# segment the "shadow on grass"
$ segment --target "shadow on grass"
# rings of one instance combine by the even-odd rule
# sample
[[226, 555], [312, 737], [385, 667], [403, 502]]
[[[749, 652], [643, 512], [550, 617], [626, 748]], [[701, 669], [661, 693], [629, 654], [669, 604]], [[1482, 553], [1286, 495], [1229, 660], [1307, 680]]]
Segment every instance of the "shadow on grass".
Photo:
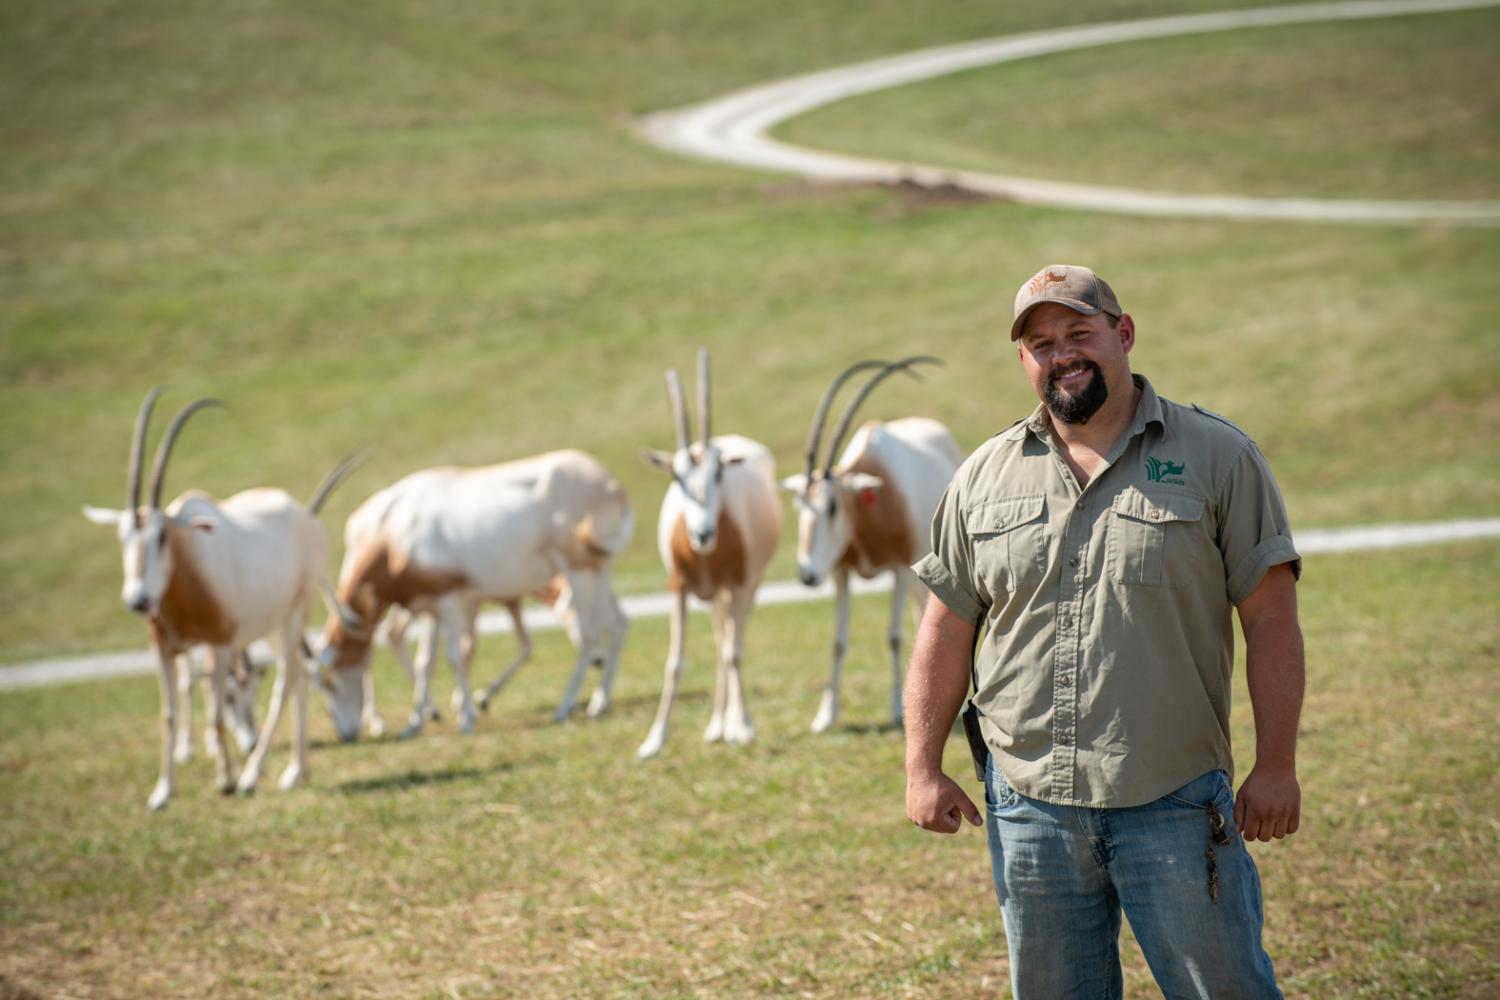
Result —
[[426, 772], [409, 769], [405, 772], [372, 778], [350, 780], [334, 786], [334, 791], [349, 795], [402, 790], [431, 786], [440, 786], [463, 782], [477, 781], [515, 770], [525, 762], [503, 761], [488, 768], [458, 767]]

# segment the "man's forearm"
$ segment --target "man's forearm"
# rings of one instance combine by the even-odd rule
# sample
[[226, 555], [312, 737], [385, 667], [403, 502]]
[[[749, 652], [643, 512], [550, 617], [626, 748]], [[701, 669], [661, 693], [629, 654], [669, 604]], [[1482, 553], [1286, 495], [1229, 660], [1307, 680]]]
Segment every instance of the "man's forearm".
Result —
[[976, 626], [954, 615], [935, 597], [930, 599], [917, 634], [905, 686], [906, 767], [908, 775], [940, 771], [946, 740], [969, 688], [971, 653]]
[[1288, 567], [1273, 567], [1250, 601], [1241, 606], [1241, 621], [1246, 641], [1246, 676], [1254, 717], [1257, 763], [1287, 767], [1294, 766], [1297, 734], [1305, 686], [1305, 659], [1302, 635], [1298, 621], [1294, 581]]

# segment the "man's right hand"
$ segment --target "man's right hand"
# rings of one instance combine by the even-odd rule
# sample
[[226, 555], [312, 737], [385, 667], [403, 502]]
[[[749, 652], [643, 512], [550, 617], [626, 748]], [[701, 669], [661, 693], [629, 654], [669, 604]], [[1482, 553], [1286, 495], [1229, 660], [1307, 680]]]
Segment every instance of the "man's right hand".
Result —
[[940, 771], [908, 775], [906, 798], [907, 813], [910, 820], [923, 829], [939, 833], [952, 834], [958, 831], [964, 818], [977, 827], [982, 825], [980, 813], [974, 803], [956, 783]]

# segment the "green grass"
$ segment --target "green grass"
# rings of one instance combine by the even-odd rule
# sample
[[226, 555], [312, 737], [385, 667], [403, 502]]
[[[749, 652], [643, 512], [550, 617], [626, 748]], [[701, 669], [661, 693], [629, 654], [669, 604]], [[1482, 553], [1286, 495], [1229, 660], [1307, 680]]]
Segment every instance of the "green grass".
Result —
[[[706, 618], [692, 619], [689, 667], [665, 756], [643, 765], [631, 758], [654, 713], [666, 627], [660, 618], [634, 624], [612, 711], [603, 721], [553, 726], [547, 721], [565, 680], [566, 644], [545, 633], [536, 658], [466, 739], [442, 721], [415, 740], [338, 745], [320, 707], [314, 715], [311, 784], [287, 794], [273, 788], [287, 754], [285, 736], [273, 747], [266, 789], [250, 799], [224, 799], [211, 789], [212, 767], [203, 757], [181, 769], [178, 795], [163, 815], [146, 813], [156, 756], [154, 683], [136, 679], [0, 696], [0, 859], [0, 978], [41, 995], [557, 996], [910, 995], [998, 992], [1008, 973], [981, 835], [924, 836], [902, 818], [901, 739], [881, 723], [886, 703], [881, 598], [859, 599], [843, 720], [825, 737], [806, 733], [824, 674], [830, 606], [765, 607], [752, 621], [747, 658], [749, 697], [761, 738], [744, 751], [700, 743], [711, 691]], [[1500, 931], [1495, 852], [1500, 744], [1493, 723], [1500, 635], [1488, 592], [1500, 565], [1500, 544], [1309, 559], [1300, 590], [1310, 675], [1300, 754], [1306, 813], [1300, 834], [1256, 849], [1267, 896], [1266, 941], [1289, 997], [1480, 997], [1500, 984], [1491, 942]], [[387, 721], [398, 723], [410, 694], [383, 660], [379, 680]], [[1253, 736], [1242, 679], [1232, 720], [1242, 771], [1253, 758]], [[1152, 995], [1146, 968], [1126, 936], [1130, 995]], [[509, 639], [484, 642], [476, 671], [490, 677], [509, 654]], [[955, 736], [948, 762], [959, 773], [966, 751]]]
[[[119, 610], [117, 545], [77, 514], [79, 503], [119, 504], [131, 417], [149, 384], [169, 383], [168, 405], [211, 393], [234, 405], [189, 427], [169, 477], [168, 494], [192, 484], [219, 495], [271, 483], [305, 496], [340, 454], [364, 442], [378, 446], [369, 464], [329, 505], [331, 535], [361, 497], [415, 468], [444, 462], [483, 463], [570, 445], [596, 452], [627, 483], [642, 527], [617, 569], [622, 591], [660, 589], [651, 528], [663, 483], [637, 460], [638, 448], [670, 440], [660, 371], [707, 343], [717, 358], [716, 425], [762, 439], [794, 470], [813, 403], [832, 372], [854, 358], [930, 351], [950, 361], [923, 386], [887, 385], [868, 415], [933, 414], [970, 448], [1032, 405], [1003, 336], [1014, 286], [1046, 261], [1088, 261], [1109, 276], [1142, 330], [1135, 362], [1167, 396], [1221, 410], [1253, 432], [1272, 457], [1299, 526], [1492, 514], [1500, 500], [1493, 458], [1500, 450], [1500, 349], [1487, 331], [1499, 305], [1496, 233], [1430, 228], [1323, 227], [1145, 220], [929, 200], [872, 189], [825, 188], [668, 157], [631, 137], [627, 117], [781, 74], [929, 44], [1047, 26], [1047, 15], [958, 2], [915, 18], [907, 4], [552, 6], [478, 5], [442, 21], [404, 3], [219, 6], [184, 3], [70, 6], [13, 4], [0, 13], [0, 89], [25, 96], [0, 108], [0, 400], [0, 502], [8, 514], [0, 543], [0, 662], [140, 643], [140, 625]], [[1206, 4], [1091, 4], [1069, 8], [1076, 22], [1203, 8]], [[1275, 32], [1251, 34], [1272, 54], [1286, 47]], [[772, 572], [790, 576], [789, 545]]]
[[1500, 12], [1491, 10], [1221, 32], [1088, 49], [988, 68], [847, 101], [794, 120], [778, 131], [789, 140], [810, 146], [1003, 174], [1168, 191], [1341, 198], [1494, 199], [1500, 195], [1500, 89], [1492, 72], [1493, 54], [1500, 42]]
[[[167, 485], [223, 494], [270, 482], [305, 496], [341, 453], [368, 441], [379, 449], [326, 513], [332, 534], [361, 497], [415, 468], [583, 446], [615, 469], [635, 497], [640, 531], [617, 569], [622, 591], [660, 590], [652, 527], [662, 484], [636, 456], [671, 439], [660, 371], [707, 343], [716, 357], [716, 426], [764, 439], [791, 472], [816, 398], [833, 371], [854, 358], [926, 351], [949, 359], [924, 385], [888, 385], [868, 413], [937, 415], [970, 448], [1032, 406], [1004, 335], [1015, 286], [1044, 262], [1087, 261], [1109, 277], [1139, 325], [1135, 363], [1167, 396], [1228, 413], [1270, 454], [1298, 527], [1493, 514], [1500, 504], [1500, 350], [1489, 331], [1500, 312], [1500, 233], [1436, 227], [1324, 227], [1130, 219], [806, 184], [674, 158], [636, 142], [628, 118], [780, 75], [976, 36], [1220, 6], [1083, 0], [1062, 12], [1024, 5], [874, 2], [470, 4], [441, 18], [417, 3], [100, 3], [15, 3], [0, 12], [0, 314], [0, 661], [142, 643], [141, 625], [118, 608], [118, 546], [78, 516], [79, 503], [119, 504], [130, 421], [148, 385], [170, 383], [169, 405], [212, 393], [234, 404], [189, 426]], [[666, 758], [634, 765], [658, 689], [665, 623], [634, 625], [613, 716], [594, 725], [548, 726], [567, 654], [555, 635], [470, 740], [441, 725], [419, 741], [340, 747], [318, 714], [311, 787], [228, 802], [211, 793], [209, 764], [192, 764], [167, 815], [146, 815], [156, 753], [154, 683], [140, 679], [0, 696], [0, 992], [82, 995], [917, 995], [998, 989], [1005, 959], [979, 838], [921, 838], [900, 818], [900, 739], [878, 726], [886, 695], [878, 634], [882, 600], [859, 601], [845, 725], [823, 740], [805, 734], [824, 674], [829, 608], [764, 608], [751, 628], [749, 684], [762, 739], [743, 754], [698, 745], [708, 688], [704, 622]], [[1295, 996], [1479, 996], [1495, 990], [1495, 868], [1493, 543], [1411, 554], [1313, 559], [1303, 589], [1313, 679], [1302, 752], [1310, 817], [1296, 840], [1260, 851], [1270, 901], [1267, 940]], [[1478, 170], [1437, 110], [1449, 87], [1411, 87], [1405, 70], [1381, 148], [1409, 133], [1436, 137], [1415, 156], [1445, 179]], [[1166, 40], [1129, 66], [1129, 84], [1180, 98], [1121, 141], [1137, 163], [1195, 95], [1179, 84], [1192, 55]], [[1239, 57], [1295, 62], [1300, 36], [1319, 60], [1380, 26], [1246, 34]], [[1270, 126], [1323, 131], [1318, 107], [1291, 101]], [[1462, 70], [1482, 36], [1455, 32], [1438, 61]], [[1215, 88], [1232, 120], [1254, 120], [1255, 93]], [[405, 696], [386, 663], [379, 678], [392, 723]], [[494, 672], [510, 647], [500, 638], [481, 646], [480, 673]], [[1304, 180], [1296, 162], [1268, 163], [1270, 187]], [[954, 108], [937, 83], [918, 89], [935, 113]], [[1243, 764], [1250, 738], [1244, 711], [1235, 716]], [[791, 575], [784, 542], [773, 575]]]

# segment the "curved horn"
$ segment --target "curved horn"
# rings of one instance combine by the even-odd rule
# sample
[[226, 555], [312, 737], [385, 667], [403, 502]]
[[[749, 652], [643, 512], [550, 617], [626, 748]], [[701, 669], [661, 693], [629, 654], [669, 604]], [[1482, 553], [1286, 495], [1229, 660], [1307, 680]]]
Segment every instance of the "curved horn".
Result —
[[159, 509], [165, 470], [176, 440], [189, 417], [200, 409], [213, 406], [221, 407], [225, 405], [222, 401], [215, 399], [199, 399], [189, 404], [180, 411], [169, 426], [158, 449], [151, 479], [151, 509]]
[[154, 405], [163, 391], [162, 386], [155, 386], [148, 392], [138, 412], [133, 434], [129, 463], [126, 507], [134, 521], [139, 517], [142, 466], [144, 454], [145, 439]]
[[684, 402], [680, 377], [675, 369], [669, 369], [666, 374], [668, 390], [677, 436], [677, 450], [686, 450], [690, 445], [689, 422]]
[[806, 449], [806, 474], [810, 482], [817, 462], [817, 454], [822, 433], [830, 407], [838, 391], [849, 378], [860, 371], [884, 366], [887, 362], [876, 360], [866, 360], [851, 365], [838, 375], [824, 392], [810, 428]]
[[366, 447], [345, 455], [324, 479], [315, 492], [308, 506], [309, 512], [316, 516], [331, 493], [368, 459], [371, 449]]
[[835, 432], [823, 470], [825, 478], [829, 474], [838, 451], [843, 444], [853, 419], [859, 407], [881, 381], [897, 371], [904, 371], [920, 381], [920, 376], [910, 369], [913, 365], [925, 363], [942, 364], [940, 359], [930, 356], [912, 356], [887, 364], [867, 381], [848, 405]]
[[710, 400], [710, 376], [709, 353], [707, 348], [700, 348], [698, 355], [698, 402], [702, 444], [706, 449], [711, 435]]

